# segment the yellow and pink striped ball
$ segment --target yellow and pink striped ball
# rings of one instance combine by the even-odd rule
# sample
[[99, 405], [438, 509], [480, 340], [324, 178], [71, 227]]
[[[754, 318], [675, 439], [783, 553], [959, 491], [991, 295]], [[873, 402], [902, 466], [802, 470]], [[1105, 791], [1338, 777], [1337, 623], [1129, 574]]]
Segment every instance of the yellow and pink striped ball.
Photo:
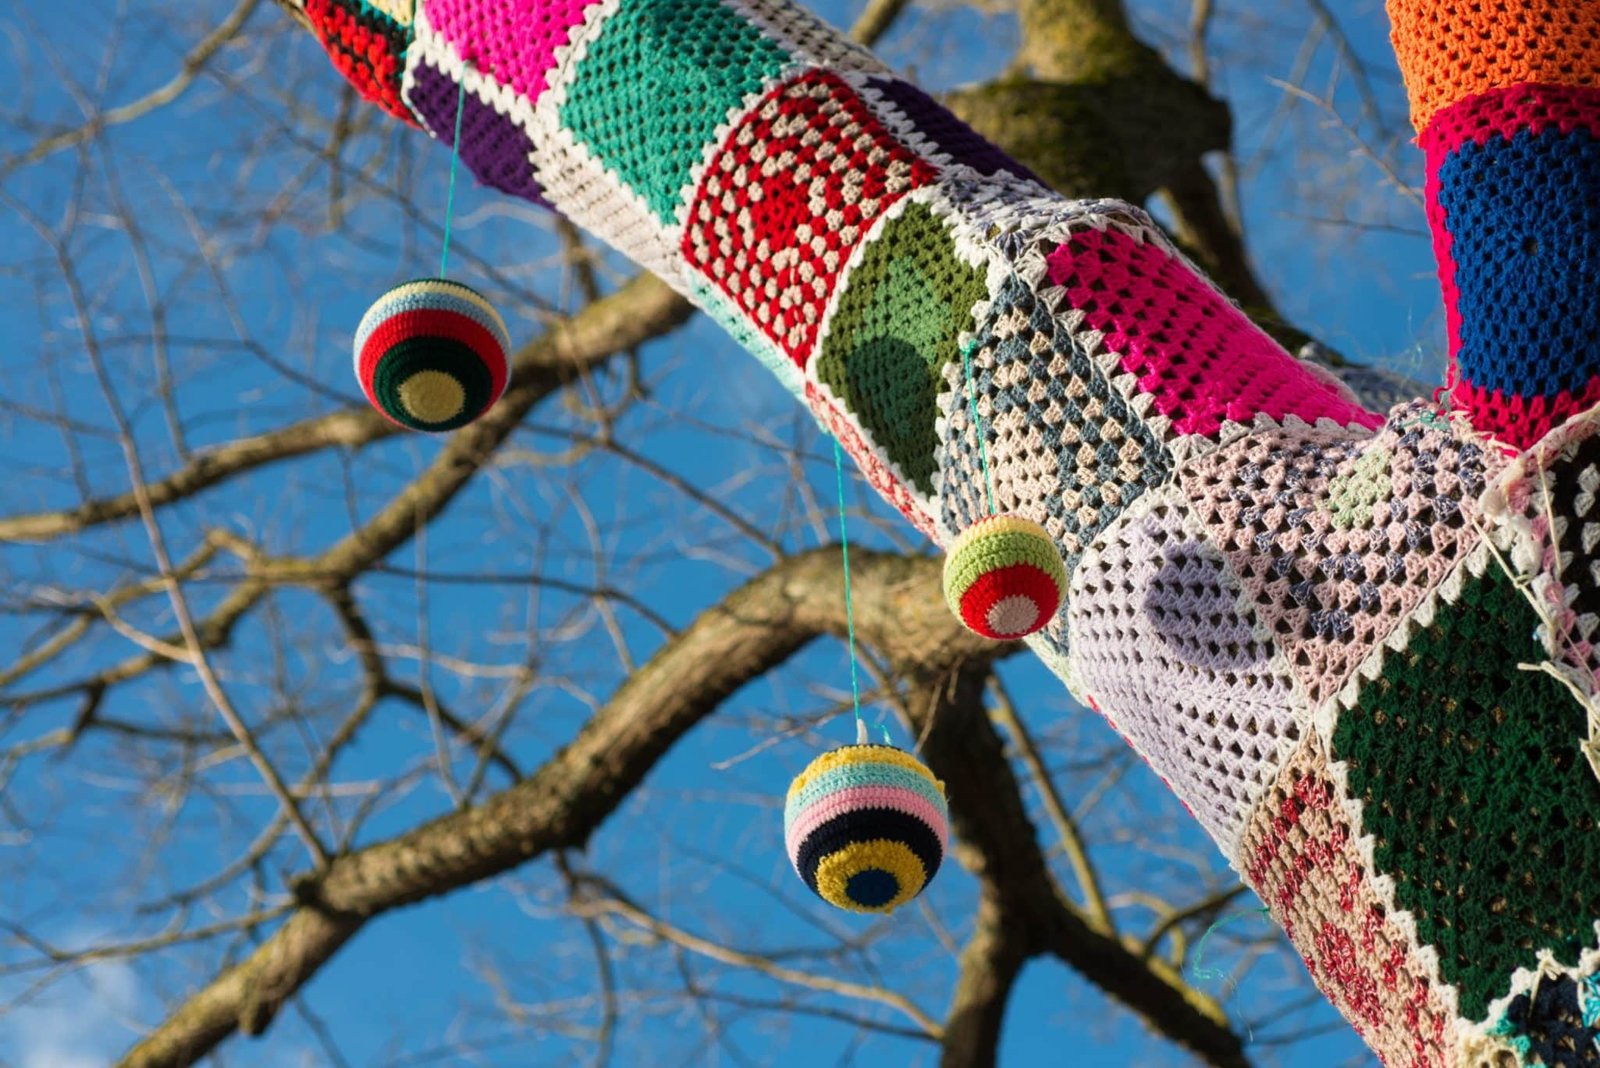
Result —
[[915, 756], [888, 745], [861, 744], [843, 747], [818, 756], [793, 782], [787, 796], [784, 821], [787, 851], [795, 871], [817, 895], [843, 910], [868, 913], [888, 913], [916, 897], [930, 882], [940, 866], [948, 839], [948, 809], [942, 785]]

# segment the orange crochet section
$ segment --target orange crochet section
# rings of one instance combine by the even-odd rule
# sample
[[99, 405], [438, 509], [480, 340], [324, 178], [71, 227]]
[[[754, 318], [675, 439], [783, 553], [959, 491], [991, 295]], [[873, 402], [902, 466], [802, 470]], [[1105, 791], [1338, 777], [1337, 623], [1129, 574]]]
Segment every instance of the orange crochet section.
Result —
[[1530, 81], [1550, 85], [1600, 87], [1600, 3], [1593, 0], [1388, 0], [1392, 44], [1408, 89], [1413, 124], [1420, 134], [1439, 110], [1465, 97]]

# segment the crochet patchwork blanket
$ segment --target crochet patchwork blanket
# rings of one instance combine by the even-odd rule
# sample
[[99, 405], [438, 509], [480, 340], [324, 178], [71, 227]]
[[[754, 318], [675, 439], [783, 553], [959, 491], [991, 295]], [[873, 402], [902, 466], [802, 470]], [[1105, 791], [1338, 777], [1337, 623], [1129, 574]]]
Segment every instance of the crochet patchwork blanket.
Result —
[[1046, 526], [1071, 575], [1066, 607], [1030, 644], [1079, 698], [1097, 708], [1170, 784], [1282, 924], [1326, 994], [1390, 1066], [1600, 1065], [1600, 729], [1596, 713], [1600, 508], [1600, 6], [1586, 0], [1389, 0], [1395, 40], [1428, 166], [1427, 194], [1449, 317], [1452, 375], [1445, 399], [1370, 412], [1334, 377], [1283, 352], [1181, 256], [1145, 214], [1126, 202], [1064, 200], [871, 55], [784, 0], [302, 0], [333, 61], [365, 97], [449, 142], [464, 82], [461, 158], [486, 185], [560, 210], [688, 295], [766, 365], [843, 445], [875, 488], [940, 545], [989, 511], [961, 353], [968, 352], [997, 504]]

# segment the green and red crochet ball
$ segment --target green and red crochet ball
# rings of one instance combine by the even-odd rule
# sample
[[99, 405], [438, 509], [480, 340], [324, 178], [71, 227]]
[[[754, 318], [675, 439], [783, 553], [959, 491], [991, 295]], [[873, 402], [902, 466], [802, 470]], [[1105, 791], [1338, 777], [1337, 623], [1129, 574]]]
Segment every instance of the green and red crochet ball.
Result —
[[1065, 594], [1067, 578], [1061, 556], [1048, 532], [1035, 521], [1012, 515], [992, 515], [969, 526], [950, 546], [942, 576], [947, 604], [969, 630], [997, 641], [1016, 639], [1040, 631], [1055, 617]]
[[470, 423], [495, 403], [507, 386], [509, 335], [502, 319], [485, 298], [464, 284], [438, 278], [412, 281], [395, 287], [376, 300], [360, 322], [354, 342], [355, 373], [369, 402], [390, 420], [412, 429], [433, 432], [449, 431]]

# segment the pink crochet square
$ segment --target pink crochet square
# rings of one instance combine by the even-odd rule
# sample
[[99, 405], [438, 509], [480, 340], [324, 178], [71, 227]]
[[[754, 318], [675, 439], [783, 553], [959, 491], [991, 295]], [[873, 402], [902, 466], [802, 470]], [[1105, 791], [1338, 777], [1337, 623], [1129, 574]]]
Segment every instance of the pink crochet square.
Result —
[[555, 64], [555, 50], [568, 43], [570, 30], [584, 21], [586, 11], [599, 0], [426, 0], [425, 9], [430, 25], [455, 46], [462, 58], [527, 98], [534, 103], [547, 87], [546, 75]]
[[1065, 287], [1070, 305], [1087, 313], [1087, 326], [1103, 334], [1106, 347], [1121, 357], [1120, 368], [1137, 376], [1140, 388], [1154, 397], [1154, 406], [1180, 434], [1210, 435], [1226, 420], [1249, 424], [1259, 412], [1277, 419], [1293, 414], [1311, 423], [1324, 416], [1342, 424], [1381, 425], [1381, 417], [1363, 409], [1289, 356], [1230, 302], [1153, 242], [1140, 242], [1119, 231], [1090, 229], [1075, 234], [1046, 257], [1050, 282]]

